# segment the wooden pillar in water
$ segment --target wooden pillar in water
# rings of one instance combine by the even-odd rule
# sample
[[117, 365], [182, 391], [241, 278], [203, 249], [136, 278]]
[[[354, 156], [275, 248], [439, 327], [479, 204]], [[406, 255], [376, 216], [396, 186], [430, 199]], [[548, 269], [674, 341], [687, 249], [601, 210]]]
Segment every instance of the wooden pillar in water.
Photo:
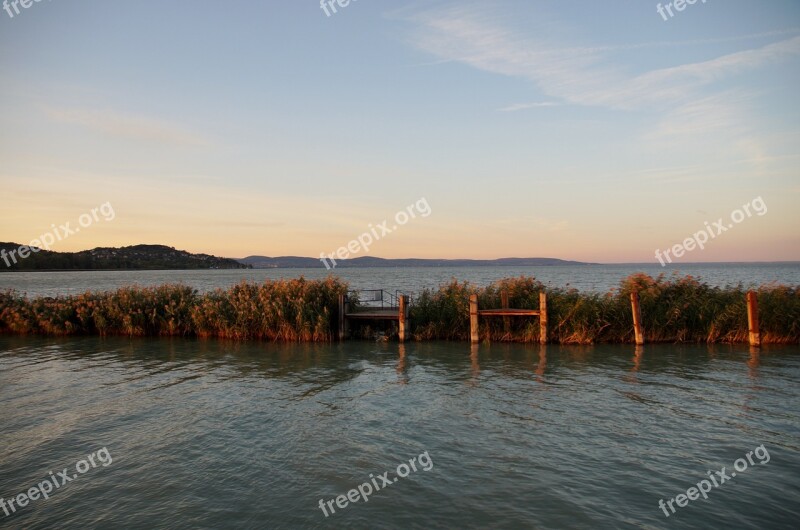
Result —
[[469, 303], [470, 325], [470, 329], [471, 343], [479, 343], [478, 314], [478, 298], [477, 294], [470, 295]]
[[546, 293], [542, 290], [539, 294], [539, 307], [540, 315], [539, 313], [540, 323], [540, 344], [547, 344], [548, 340], [548, 327], [547, 304], [547, 300]]
[[408, 332], [408, 309], [409, 311], [408, 302], [408, 295], [401, 295], [399, 298], [399, 342], [402, 343], [406, 340]]
[[633, 290], [630, 295], [632, 309], [635, 339], [636, 345], [644, 345], [645, 341], [642, 326], [642, 321], [641, 310], [639, 302], [639, 293]]
[[748, 291], [746, 296], [748, 316], [749, 342], [750, 346], [760, 346], [761, 342], [759, 326], [758, 308], [757, 301], [757, 293], [754, 291]]

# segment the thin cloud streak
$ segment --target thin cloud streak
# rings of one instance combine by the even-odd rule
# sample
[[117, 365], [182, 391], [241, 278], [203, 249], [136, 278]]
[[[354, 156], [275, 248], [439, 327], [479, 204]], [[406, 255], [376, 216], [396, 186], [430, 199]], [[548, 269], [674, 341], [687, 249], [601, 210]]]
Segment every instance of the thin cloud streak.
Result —
[[85, 109], [62, 109], [46, 108], [45, 113], [53, 121], [81, 126], [96, 132], [123, 138], [170, 144], [178, 146], [197, 146], [206, 147], [212, 144], [209, 140], [179, 125], [149, 117], [121, 113], [114, 111], [104, 111]]
[[503, 112], [511, 112], [535, 108], [540, 108], [560, 106], [562, 104], [555, 102], [536, 102], [534, 103], [525, 103], [515, 104], [505, 107], [498, 109], [498, 111]]

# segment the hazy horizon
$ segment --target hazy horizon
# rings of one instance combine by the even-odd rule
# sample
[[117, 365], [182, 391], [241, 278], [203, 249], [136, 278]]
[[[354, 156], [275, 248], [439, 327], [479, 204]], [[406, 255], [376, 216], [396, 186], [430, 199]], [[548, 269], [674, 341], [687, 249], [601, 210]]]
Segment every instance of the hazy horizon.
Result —
[[[341, 261], [360, 259], [405, 260], [425, 260], [434, 261], [438, 260], [457, 261], [492, 261], [514, 259], [524, 260], [529, 259], [535, 259], [556, 260], [580, 264], [597, 265], [654, 265], [653, 261], [644, 261], [614, 262], [569, 260], [556, 256], [518, 256], [514, 255], [480, 258], [459, 256], [451, 258], [410, 256], [390, 257], [369, 254], [362, 256], [355, 256]], [[665, 264], [669, 267], [679, 267], [683, 265], [767, 264], [800, 264], [800, 260], [742, 261], [681, 261]], [[239, 261], [255, 258], [297, 258], [318, 260], [320, 259], [310, 255], [289, 255], [257, 253], [253, 253], [242, 256], [221, 255], [210, 253], [216, 257], [232, 259]], [[129, 246], [167, 246], [179, 251], [192, 252], [177, 246], [158, 243], [137, 243]], [[97, 248], [120, 248], [103, 246], [65, 252], [77, 252], [93, 250]], [[36, 270], [20, 270], [17, 272], [36, 272]], [[0, 242], [0, 244], [6, 243], [19, 244], [18, 242]]]

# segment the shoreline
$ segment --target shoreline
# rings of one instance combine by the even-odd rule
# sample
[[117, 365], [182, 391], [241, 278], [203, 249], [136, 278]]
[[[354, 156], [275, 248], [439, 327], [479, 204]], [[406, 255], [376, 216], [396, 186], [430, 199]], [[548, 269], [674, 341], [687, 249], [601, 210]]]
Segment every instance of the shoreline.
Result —
[[[476, 342], [508, 342], [535, 343], [545, 341], [551, 344], [634, 344], [636, 340], [629, 296], [635, 291], [640, 298], [644, 342], [649, 343], [749, 343], [746, 291], [742, 286], [712, 287], [692, 277], [632, 275], [624, 279], [616, 290], [604, 294], [548, 287], [531, 277], [504, 278], [483, 287], [454, 279], [433, 289], [425, 289], [409, 302], [407, 339], [413, 341], [476, 341], [470, 327], [470, 296], [476, 297], [482, 309], [507, 307], [522, 311], [539, 308], [540, 293], [546, 293], [548, 326], [541, 328], [536, 318], [482, 318]], [[214, 338], [284, 342], [333, 342], [341, 338], [340, 297], [348, 294], [349, 284], [331, 275], [324, 280], [288, 279], [253, 283], [243, 282], [227, 289], [218, 289], [200, 294], [197, 289], [185, 285], [167, 284], [154, 287], [128, 286], [111, 291], [29, 299], [12, 290], [0, 291], [0, 333], [14, 335], [75, 336], [158, 336]], [[800, 344], [800, 286], [769, 285], [756, 289], [759, 308], [761, 344]], [[377, 334], [393, 341], [398, 335], [398, 322], [362, 319], [352, 322], [347, 338], [372, 338]], [[353, 311], [369, 307], [351, 297]]]

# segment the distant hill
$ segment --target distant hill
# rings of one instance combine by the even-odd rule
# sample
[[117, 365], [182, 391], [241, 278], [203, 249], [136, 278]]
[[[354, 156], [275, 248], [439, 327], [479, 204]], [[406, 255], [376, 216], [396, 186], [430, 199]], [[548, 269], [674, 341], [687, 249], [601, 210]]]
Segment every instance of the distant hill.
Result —
[[[506, 266], [511, 267], [540, 266], [591, 265], [588, 263], [562, 260], [553, 258], [504, 258], [492, 260], [452, 259], [420, 259], [416, 258], [400, 259], [386, 259], [374, 257], [359, 257], [345, 260], [336, 260], [336, 268], [397, 267], [450, 267], [483, 266]], [[279, 257], [250, 256], [237, 261], [257, 269], [268, 268], [326, 268], [319, 258], [313, 258], [289, 256]]]
[[[40, 250], [23, 259], [16, 253], [21, 245], [13, 243], [0, 243], [0, 271], [21, 270], [110, 270], [118, 269], [137, 270], [228, 269], [244, 269], [250, 267], [233, 259], [223, 258], [205, 254], [194, 254], [163, 245], [137, 245], [118, 248], [108, 247], [100, 247], [90, 250], [75, 252], [59, 252]], [[15, 250], [16, 264], [9, 254]]]

